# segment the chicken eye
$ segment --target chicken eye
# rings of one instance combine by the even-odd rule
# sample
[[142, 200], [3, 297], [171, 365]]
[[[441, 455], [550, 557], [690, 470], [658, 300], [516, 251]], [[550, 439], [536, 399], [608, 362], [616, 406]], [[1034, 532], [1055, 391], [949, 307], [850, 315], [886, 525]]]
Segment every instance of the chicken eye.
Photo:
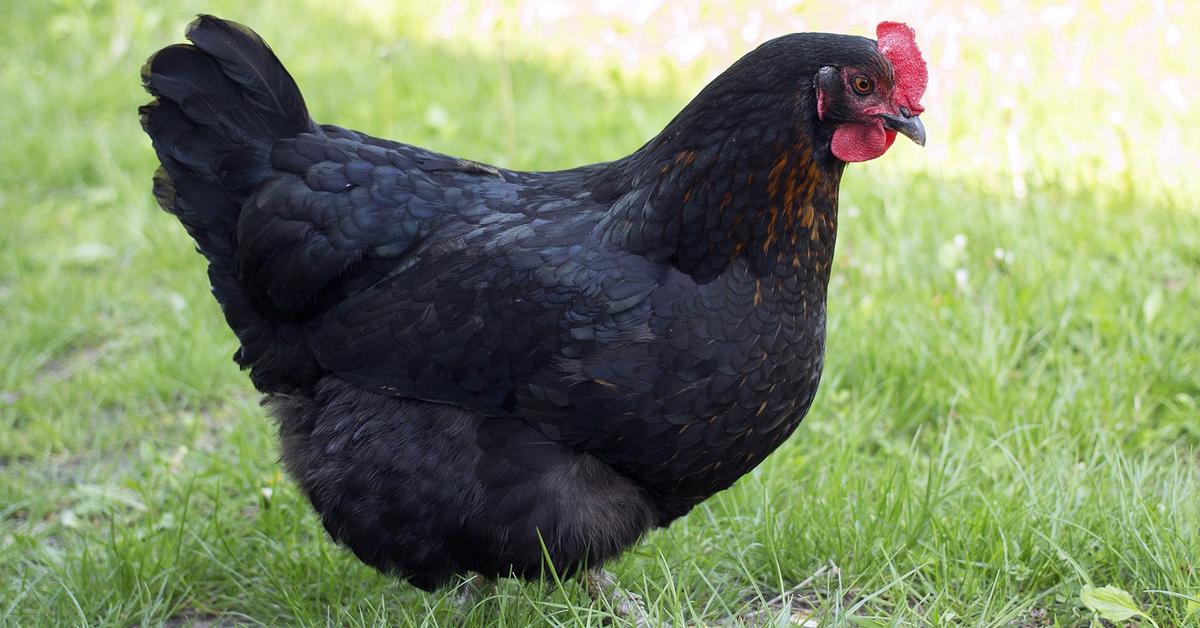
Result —
[[852, 85], [855, 92], [861, 96], [865, 96], [871, 94], [874, 90], [874, 82], [868, 77], [862, 75], [858, 75], [852, 78]]

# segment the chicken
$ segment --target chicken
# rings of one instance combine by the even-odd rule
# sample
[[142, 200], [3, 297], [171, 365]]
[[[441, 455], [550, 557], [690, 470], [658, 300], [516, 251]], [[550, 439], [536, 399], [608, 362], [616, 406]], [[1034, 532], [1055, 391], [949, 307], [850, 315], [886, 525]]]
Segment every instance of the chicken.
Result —
[[244, 26], [202, 15], [186, 29], [191, 43], [168, 46], [150, 58], [141, 75], [154, 100], [139, 110], [161, 165], [153, 180], [159, 205], [179, 219], [206, 259], [213, 292], [240, 344], [234, 360], [250, 374], [278, 423], [284, 465], [333, 537], [369, 565], [431, 591], [463, 575], [541, 577], [545, 556], [560, 575], [603, 564], [655, 528], [663, 528], [755, 467], [793, 432], [813, 401], [824, 362], [827, 288], [835, 243], [839, 181], [846, 164], [882, 156], [900, 132], [923, 145], [920, 101], [928, 76], [911, 28], [889, 21], [878, 26], [877, 39], [806, 32], [763, 43], [711, 82], [653, 140], [617, 161], [552, 172], [521, 172], [502, 169], [312, 121], [297, 85], [260, 37]]

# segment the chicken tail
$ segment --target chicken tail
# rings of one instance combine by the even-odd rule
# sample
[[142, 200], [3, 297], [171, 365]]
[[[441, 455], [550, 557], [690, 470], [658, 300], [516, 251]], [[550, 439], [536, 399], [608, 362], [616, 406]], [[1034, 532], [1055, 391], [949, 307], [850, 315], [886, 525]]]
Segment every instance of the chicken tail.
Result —
[[271, 173], [270, 148], [276, 141], [305, 133], [322, 133], [311, 119], [298, 87], [272, 51], [258, 35], [242, 25], [202, 14], [187, 27], [186, 36], [193, 43], [172, 45], [155, 53], [142, 68], [143, 85], [155, 100], [139, 109], [142, 126], [151, 139], [161, 165], [154, 177], [154, 194], [161, 207], [178, 218], [196, 243], [199, 250], [208, 260], [213, 293], [242, 345], [234, 359], [244, 368], [255, 367], [250, 374], [259, 388], [273, 393], [296, 389], [312, 379], [313, 362], [296, 327], [287, 324], [245, 290], [238, 275], [236, 230], [242, 206]]

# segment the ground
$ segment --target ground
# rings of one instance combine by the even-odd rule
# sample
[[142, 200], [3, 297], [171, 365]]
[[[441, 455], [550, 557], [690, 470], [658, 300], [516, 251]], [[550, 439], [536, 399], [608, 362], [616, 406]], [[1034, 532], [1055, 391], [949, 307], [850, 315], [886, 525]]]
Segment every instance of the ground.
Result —
[[[1182, 625], [1200, 586], [1200, 223], [1196, 154], [1194, 42], [1179, 39], [1200, 13], [1179, 3], [1145, 15], [1125, 4], [1117, 22], [1096, 21], [1081, 2], [1039, 10], [926, 8], [901, 15], [828, 18], [768, 2], [767, 26], [803, 15], [806, 27], [867, 33], [877, 18], [902, 16], [927, 35], [933, 82], [927, 103], [928, 151], [900, 142], [880, 161], [852, 167], [844, 181], [839, 247], [832, 281], [826, 375], [812, 411], [795, 435], [752, 474], [611, 565], [619, 580], [645, 599], [651, 619], [678, 625], [782, 619], [856, 625], [1080, 625], [1092, 619], [1080, 592], [1104, 584], [1123, 589], [1159, 626]], [[469, 2], [461, 18], [381, 12], [380, 3], [214, 4], [150, 9], [128, 0], [64, 1], [0, 5], [0, 609], [0, 624], [456, 624], [451, 592], [430, 596], [376, 574], [330, 543], [301, 496], [281, 475], [273, 429], [247, 379], [230, 360], [236, 345], [207, 289], [202, 262], [179, 225], [155, 206], [149, 192], [153, 155], [137, 125], [138, 67], [150, 51], [180, 38], [183, 26], [199, 8], [250, 23], [271, 41], [298, 79], [316, 118], [512, 168], [546, 169], [610, 159], [634, 150], [672, 116], [713, 71], [750, 46], [736, 36], [696, 60], [646, 49], [641, 30], [619, 25], [571, 31], [570, 18], [552, 24], [544, 43], [515, 20], [473, 36], [476, 23], [508, 2]], [[467, 625], [601, 624], [611, 615], [573, 582], [506, 583], [467, 615]], [[578, 40], [611, 42], [596, 58]], [[636, 60], [621, 51], [622, 37], [643, 48]], [[739, 2], [709, 24], [746, 14]], [[647, 23], [676, 15], [661, 8]]]

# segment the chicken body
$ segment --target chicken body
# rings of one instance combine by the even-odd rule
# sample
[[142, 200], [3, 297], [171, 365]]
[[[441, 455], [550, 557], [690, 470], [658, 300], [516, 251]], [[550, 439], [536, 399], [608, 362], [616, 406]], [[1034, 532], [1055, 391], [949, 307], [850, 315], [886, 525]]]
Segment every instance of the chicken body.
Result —
[[[295, 170], [279, 185], [290, 195], [336, 198], [359, 189], [364, 209], [358, 222], [335, 213], [348, 241], [359, 242], [402, 225], [394, 208], [429, 203], [428, 231], [412, 249], [374, 270], [363, 262], [363, 277], [341, 277], [331, 303], [303, 324], [303, 336], [324, 373], [310, 393], [293, 393], [275, 404], [284, 437], [284, 460], [334, 535], [370, 564], [408, 575], [414, 583], [431, 588], [461, 571], [536, 576], [542, 567], [539, 533], [563, 573], [584, 562], [599, 564], [633, 542], [646, 530], [665, 525], [752, 468], [793, 430], [815, 394], [823, 346], [825, 277], [799, 275], [786, 262], [759, 276], [744, 259], [730, 264], [704, 284], [665, 264], [589, 236], [618, 225], [606, 204], [580, 186], [605, 175], [604, 168], [530, 174], [491, 170], [400, 145], [375, 146], [342, 129], [325, 128], [323, 134], [297, 138]], [[306, 199], [282, 195], [277, 211], [306, 206]], [[370, 202], [390, 186], [400, 198], [383, 205]], [[411, 191], [420, 186], [442, 198], [420, 199]], [[371, 173], [354, 184], [348, 178], [357, 166]], [[285, 146], [276, 146], [281, 163], [293, 156]], [[388, 163], [367, 168], [366, 154]], [[321, 220], [304, 213], [302, 225]]]
[[560, 574], [616, 556], [648, 530], [671, 522], [754, 467], [792, 432], [813, 401], [823, 364], [826, 291], [836, 232], [837, 190], [844, 164], [829, 148], [838, 125], [818, 119], [814, 85], [798, 86], [792, 75], [812, 77], [829, 54], [891, 71], [869, 38], [808, 34], [766, 44], [712, 83], [659, 136], [625, 159], [558, 172], [511, 172], [311, 121], [296, 85], [258, 36], [238, 25], [202, 15], [187, 32], [194, 44], [167, 47], [148, 62], [142, 77], [156, 100], [141, 111], [162, 165], [154, 189], [162, 206], [180, 219], [208, 259], [213, 291], [242, 346], [235, 357], [265, 394], [279, 424], [284, 462], [331, 534], [366, 563], [432, 590], [459, 574], [538, 576], [544, 568], [542, 546]]

